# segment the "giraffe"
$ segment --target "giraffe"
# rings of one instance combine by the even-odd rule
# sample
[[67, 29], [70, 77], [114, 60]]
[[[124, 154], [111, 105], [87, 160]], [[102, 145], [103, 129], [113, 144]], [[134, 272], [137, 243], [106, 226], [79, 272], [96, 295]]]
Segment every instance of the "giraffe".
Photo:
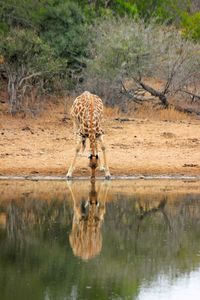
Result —
[[67, 182], [68, 188], [70, 192], [72, 198], [73, 204], [73, 215], [72, 226], [71, 231], [69, 237], [69, 241], [73, 252], [75, 256], [80, 257], [82, 260], [87, 261], [92, 258], [100, 254], [102, 247], [102, 242], [103, 242], [101, 229], [104, 221], [104, 217], [106, 212], [106, 204], [108, 195], [109, 187], [108, 182], [101, 182], [96, 191], [95, 181], [91, 181], [91, 186], [87, 197], [84, 199], [83, 195], [81, 195], [81, 200], [77, 193], [77, 189], [73, 188], [73, 185], [69, 182]]
[[92, 171], [91, 178], [94, 179], [95, 177], [95, 171], [97, 167], [100, 163], [98, 151], [98, 141], [100, 144], [100, 146], [103, 153], [104, 165], [103, 167], [100, 167], [100, 170], [105, 170], [105, 179], [110, 179], [111, 175], [110, 174], [105, 151], [106, 150], [105, 145], [103, 139], [103, 131], [100, 124], [102, 119], [103, 105], [102, 100], [97, 96], [86, 91], [76, 98], [72, 106], [71, 113], [74, 122], [74, 126], [77, 138], [77, 143], [75, 151], [75, 155], [67, 174], [67, 178], [71, 178], [74, 170], [76, 161], [82, 145], [82, 153], [84, 152], [86, 145], [86, 140], [88, 137], [90, 146], [89, 165]]

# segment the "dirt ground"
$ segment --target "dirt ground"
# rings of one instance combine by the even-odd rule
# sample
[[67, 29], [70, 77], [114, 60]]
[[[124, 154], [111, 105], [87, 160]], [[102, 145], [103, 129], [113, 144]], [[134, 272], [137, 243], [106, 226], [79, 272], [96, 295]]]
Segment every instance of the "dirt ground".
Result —
[[[104, 118], [103, 126], [105, 133], [104, 139], [107, 147], [107, 153], [110, 170], [112, 175], [133, 175], [138, 174], [151, 175], [172, 174], [195, 175], [200, 175], [200, 119], [193, 117], [178, 121], [146, 119], [132, 117], [129, 121], [116, 120], [114, 116], [108, 116]], [[0, 114], [0, 175], [29, 175], [33, 174], [56, 175], [62, 175], [66, 174], [74, 154], [75, 140], [73, 132], [71, 119], [64, 120], [63, 108], [58, 108], [53, 104], [44, 115], [36, 118], [28, 117], [23, 118], [19, 117], [12, 117], [8, 114]], [[90, 174], [87, 157], [79, 157], [74, 174], [75, 176], [80, 175], [85, 176]]]

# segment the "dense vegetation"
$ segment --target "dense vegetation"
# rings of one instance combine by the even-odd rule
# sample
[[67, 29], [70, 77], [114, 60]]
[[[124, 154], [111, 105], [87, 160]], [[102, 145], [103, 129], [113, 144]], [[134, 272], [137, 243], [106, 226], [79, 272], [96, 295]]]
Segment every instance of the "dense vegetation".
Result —
[[[168, 106], [168, 96], [179, 93], [190, 95], [199, 100], [199, 95], [196, 87], [200, 68], [200, 5], [198, 0], [99, 0], [60, 0], [2, 0], [0, 6], [0, 82], [6, 82], [11, 114], [24, 109], [28, 99], [33, 99], [30, 105], [34, 104], [36, 97], [55, 93], [64, 94], [68, 91], [80, 88], [87, 88], [105, 97], [109, 104], [120, 104], [120, 99], [132, 97], [132, 93], [126, 87], [126, 82], [132, 80], [137, 87], [141, 87], [160, 100], [162, 105]], [[162, 79], [164, 83], [162, 90], [156, 90], [144, 81], [148, 77]]]

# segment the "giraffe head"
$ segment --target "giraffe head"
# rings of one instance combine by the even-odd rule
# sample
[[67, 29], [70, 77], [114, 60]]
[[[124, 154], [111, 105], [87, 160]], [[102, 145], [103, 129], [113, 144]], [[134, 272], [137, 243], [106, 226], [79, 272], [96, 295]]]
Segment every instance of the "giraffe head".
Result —
[[96, 154], [90, 154], [89, 159], [89, 167], [91, 168], [92, 172], [91, 178], [93, 178], [91, 179], [95, 178], [95, 171], [98, 166], [98, 155]]

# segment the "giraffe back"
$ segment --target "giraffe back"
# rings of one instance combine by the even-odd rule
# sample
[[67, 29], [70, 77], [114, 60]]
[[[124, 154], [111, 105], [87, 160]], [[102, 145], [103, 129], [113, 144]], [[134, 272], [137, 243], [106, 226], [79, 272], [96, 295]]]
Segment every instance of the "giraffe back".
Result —
[[97, 96], [86, 91], [75, 99], [75, 100], [72, 107], [71, 114], [78, 124], [78, 134], [84, 137], [95, 138], [102, 134], [101, 124], [103, 109], [103, 103], [101, 99]]

